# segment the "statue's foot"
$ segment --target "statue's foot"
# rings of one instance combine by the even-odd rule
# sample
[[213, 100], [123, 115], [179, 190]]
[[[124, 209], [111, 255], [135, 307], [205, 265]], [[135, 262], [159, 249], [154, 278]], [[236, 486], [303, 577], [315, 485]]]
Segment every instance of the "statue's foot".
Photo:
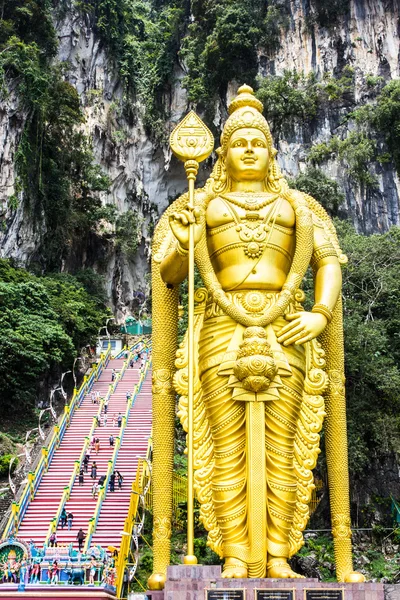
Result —
[[148, 582], [148, 586], [150, 590], [160, 590], [164, 589], [164, 587], [166, 580], [166, 575], [162, 573], [154, 573], [149, 577]]
[[238, 559], [231, 557], [226, 557], [225, 561], [222, 574], [222, 578], [247, 578], [248, 571], [246, 563]]
[[278, 558], [272, 559], [267, 563], [267, 578], [304, 578], [303, 576], [294, 572], [290, 567], [286, 559], [282, 558]]
[[366, 580], [365, 576], [362, 573], [353, 571], [344, 576], [344, 581], [347, 583], [361, 583], [365, 581]]

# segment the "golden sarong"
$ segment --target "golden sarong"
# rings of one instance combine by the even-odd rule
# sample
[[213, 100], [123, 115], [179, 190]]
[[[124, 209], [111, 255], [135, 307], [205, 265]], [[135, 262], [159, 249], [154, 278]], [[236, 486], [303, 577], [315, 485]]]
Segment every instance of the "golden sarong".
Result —
[[[246, 390], [233, 374], [237, 355], [246, 328], [227, 316], [215, 303], [208, 299], [206, 290], [201, 288], [196, 293], [198, 303], [195, 312], [195, 393], [194, 422], [195, 493], [200, 503], [200, 517], [209, 533], [207, 544], [223, 558], [234, 557], [247, 563], [250, 577], [263, 577], [268, 556], [287, 558], [295, 553], [303, 543], [302, 532], [308, 520], [308, 505], [313, 487], [312, 471], [318, 455], [319, 435], [324, 415], [324, 404], [321, 394], [326, 386], [326, 377], [322, 369], [324, 364], [323, 353], [317, 341], [301, 346], [283, 347], [276, 341], [280, 331], [287, 323], [283, 315], [264, 329], [277, 367], [276, 374], [267, 389], [257, 393]], [[177, 353], [174, 386], [180, 395], [178, 416], [187, 431], [187, 334]], [[243, 307], [249, 305], [249, 312], [254, 314], [260, 303], [263, 310], [275, 302], [278, 293], [261, 290], [248, 291], [227, 292], [231, 301]], [[258, 406], [257, 412], [265, 418], [264, 451], [262, 438], [248, 447], [249, 431], [246, 413], [251, 402]], [[264, 498], [264, 505], [255, 518], [249, 503], [249, 497]], [[265, 469], [251, 469], [258, 456], [265, 461]], [[288, 307], [287, 312], [303, 310], [297, 301]], [[254, 471], [264, 475], [255, 481]], [[260, 561], [260, 548], [265, 550]], [[258, 552], [254, 552], [258, 540]]]
[[[238, 393], [234, 383], [230, 383], [235, 354], [234, 338], [241, 342], [243, 328], [223, 313], [204, 320], [199, 341], [199, 372], [203, 393], [203, 398], [213, 440], [215, 464], [212, 479], [212, 495], [215, 513], [222, 535], [224, 556], [235, 557], [247, 562], [249, 552], [247, 530], [249, 516], [246, 510], [246, 496], [247, 492], [245, 404], [242, 400], [243, 394]], [[276, 336], [287, 323], [283, 317], [273, 323], [268, 337], [274, 336], [274, 350], [280, 363], [278, 382], [265, 402], [265, 440], [267, 507], [267, 531], [259, 533], [266, 536], [268, 553], [274, 556], [289, 557], [288, 538], [295, 508], [297, 482], [294, 467], [294, 439], [302, 398], [305, 369], [305, 348], [294, 346], [283, 348], [276, 341]]]

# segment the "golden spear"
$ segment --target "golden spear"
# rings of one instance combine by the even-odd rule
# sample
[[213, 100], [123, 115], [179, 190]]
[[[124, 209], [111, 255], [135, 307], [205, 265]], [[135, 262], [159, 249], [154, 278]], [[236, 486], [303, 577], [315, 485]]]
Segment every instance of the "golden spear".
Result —
[[[194, 226], [192, 222], [189, 226], [188, 282], [188, 348], [189, 352], [188, 361], [188, 433], [187, 438], [188, 460], [187, 520], [187, 554], [184, 558], [184, 564], [197, 564], [197, 559], [194, 553], [194, 521], [193, 456], [194, 387]], [[170, 137], [170, 146], [174, 154], [179, 160], [183, 161], [188, 181], [189, 203], [188, 208], [191, 212], [194, 209], [195, 182], [200, 162], [204, 161], [211, 153], [214, 146], [214, 142], [212, 134], [196, 113], [191, 110], [173, 131]]]

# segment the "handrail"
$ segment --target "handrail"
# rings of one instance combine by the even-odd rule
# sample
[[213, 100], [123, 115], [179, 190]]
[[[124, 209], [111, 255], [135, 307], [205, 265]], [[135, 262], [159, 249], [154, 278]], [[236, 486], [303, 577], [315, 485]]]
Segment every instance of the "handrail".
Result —
[[64, 487], [64, 490], [60, 500], [56, 514], [51, 520], [49, 526], [47, 534], [44, 542], [48, 545], [51, 534], [56, 531], [62, 511], [67, 501], [69, 500], [72, 489], [75, 483], [76, 477], [79, 473], [86, 451], [90, 444], [91, 439], [97, 426], [97, 420], [100, 419], [101, 413], [106, 399], [110, 392], [110, 388], [105, 398], [100, 401], [97, 413], [93, 417], [91, 428], [88, 436], [86, 436], [79, 458], [75, 462], [73, 470], [68, 485]]
[[[127, 424], [129, 419], [130, 411], [136, 400], [137, 396], [141, 389], [145, 377], [147, 373], [149, 363], [146, 361], [145, 369], [143, 373], [141, 373], [138, 384], [136, 384], [133, 394], [127, 404], [127, 407], [125, 413], [122, 418], [122, 425], [120, 430], [120, 434], [116, 439], [117, 442], [113, 452], [112, 458], [108, 461], [108, 465], [105, 482], [100, 488], [96, 505], [93, 516], [89, 520], [83, 553], [85, 553], [89, 549], [92, 537], [96, 530], [103, 502], [106, 496], [111, 474], [115, 470], [115, 466], [118, 456], [119, 449], [122, 444], [123, 439]], [[120, 372], [120, 377], [122, 377], [126, 370], [129, 363], [132, 352], [130, 350], [128, 357], [124, 362], [124, 364]]]
[[150, 479], [150, 471], [149, 467], [152, 451], [152, 438], [150, 437], [148, 441], [148, 446], [146, 455], [146, 459], [139, 459], [135, 479], [132, 484], [132, 490], [128, 512], [123, 528], [118, 556], [116, 560], [116, 594], [117, 598], [121, 597], [124, 580], [124, 572], [128, 561], [130, 548], [133, 535], [133, 529], [136, 523], [136, 516], [138, 511], [140, 498], [145, 492], [145, 481]]
[[123, 357], [124, 354], [127, 350], [132, 353], [135, 348], [142, 342], [145, 346], [148, 345], [149, 340], [146, 340], [141, 337], [134, 344], [129, 347], [126, 344], [118, 354], [114, 356], [115, 359], [119, 359]]
[[95, 380], [97, 380], [102, 371], [108, 364], [111, 354], [111, 346], [109, 345], [105, 354], [102, 354], [98, 364], [93, 365], [88, 375], [86, 374], [78, 391], [75, 387], [70, 404], [54, 427], [54, 431], [48, 446], [42, 448], [42, 455], [34, 472], [29, 474], [27, 483], [18, 502], [14, 501], [12, 504], [10, 517], [3, 532], [3, 538], [7, 538], [13, 533], [17, 533], [20, 524], [30, 503], [34, 498], [44, 473], [46, 472], [56, 449], [60, 444], [66, 430], [70, 424], [70, 420], [76, 409], [80, 406], [85, 395], [91, 388]]

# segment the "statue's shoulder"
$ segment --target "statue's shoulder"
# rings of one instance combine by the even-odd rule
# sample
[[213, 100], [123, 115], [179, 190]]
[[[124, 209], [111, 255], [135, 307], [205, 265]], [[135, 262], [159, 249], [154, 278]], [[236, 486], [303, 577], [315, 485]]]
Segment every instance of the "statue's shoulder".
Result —
[[300, 205], [306, 206], [311, 211], [314, 224], [318, 226], [323, 226], [327, 224], [334, 229], [334, 226], [331, 218], [322, 205], [313, 197], [302, 191], [290, 188], [286, 191], [284, 195], [292, 205], [295, 208]]
[[323, 229], [328, 239], [334, 248], [338, 257], [339, 262], [342, 264], [346, 264], [348, 259], [346, 255], [342, 252], [335, 227], [332, 219], [322, 205], [315, 198], [304, 192], [297, 190], [289, 189], [285, 194], [285, 196], [295, 201], [299, 202], [308, 207], [312, 214], [314, 226]]

